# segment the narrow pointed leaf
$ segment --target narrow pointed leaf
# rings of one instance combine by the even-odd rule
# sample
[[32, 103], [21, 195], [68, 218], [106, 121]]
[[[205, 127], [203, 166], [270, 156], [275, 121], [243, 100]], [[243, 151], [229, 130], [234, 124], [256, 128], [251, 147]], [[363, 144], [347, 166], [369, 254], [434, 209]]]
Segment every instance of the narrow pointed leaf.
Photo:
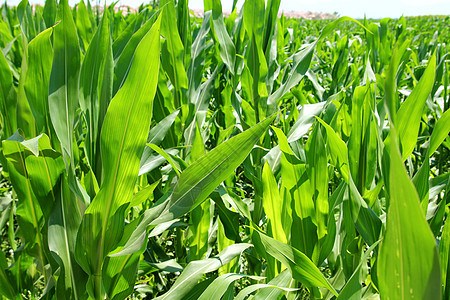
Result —
[[235, 281], [244, 277], [248, 277], [253, 280], [264, 279], [264, 277], [249, 276], [244, 274], [232, 273], [228, 273], [218, 277], [218, 278], [214, 280], [200, 296], [198, 300], [220, 299], [227, 290], [230, 284]]
[[320, 271], [310, 259], [306, 255], [294, 248], [288, 245], [271, 238], [255, 230], [255, 234], [260, 240], [265, 250], [269, 254], [284, 264], [290, 271], [293, 278], [311, 287], [325, 287], [337, 296], [336, 291], [324, 277]]
[[436, 60], [435, 54], [433, 55], [430, 60], [426, 69], [419, 82], [405, 101], [403, 102], [398, 111], [398, 132], [402, 149], [402, 159], [405, 160], [410, 156], [417, 142], [423, 109], [426, 101], [430, 93], [434, 83]]
[[50, 250], [56, 260], [59, 264], [61, 273], [57, 280], [56, 293], [59, 297], [70, 297], [76, 299], [85, 298], [87, 276], [75, 260], [75, 245], [78, 229], [81, 222], [81, 213], [78, 206], [77, 199], [70, 189], [67, 176], [64, 173], [61, 180], [60, 186], [55, 192], [56, 203], [53, 211], [50, 217], [48, 232], [49, 236], [48, 241]]
[[110, 23], [109, 10], [105, 10], [102, 20], [88, 48], [81, 67], [80, 78], [80, 106], [84, 114], [87, 127], [87, 133], [85, 141], [85, 146], [87, 158], [93, 171], [99, 176], [100, 172], [98, 170], [100, 162], [98, 156], [100, 131], [103, 121], [104, 116], [112, 95], [113, 66], [112, 59], [112, 47], [110, 33]]
[[50, 37], [53, 32], [53, 28], [50, 28], [42, 32], [31, 41], [28, 46], [28, 67], [27, 74], [24, 85], [26, 95], [36, 123], [36, 128], [38, 133], [44, 132], [49, 135], [51, 134], [50, 126], [52, 126], [50, 118], [48, 98], [49, 88], [48, 89], [52, 62], [53, 52]]
[[262, 175], [263, 187], [263, 204], [264, 210], [269, 220], [273, 237], [280, 242], [287, 243], [287, 238], [285, 233], [283, 229], [282, 220], [282, 207], [283, 209], [282, 201], [276, 180], [267, 162], [264, 166]]
[[442, 142], [447, 138], [449, 133], [450, 133], [450, 109], [447, 109], [442, 115], [437, 122], [433, 130], [430, 140], [429, 152], [427, 153], [431, 156], [437, 149]]
[[441, 278], [438, 253], [435, 240], [426, 220], [420, 205], [420, 200], [413, 184], [409, 178], [402, 161], [396, 141], [392, 138], [390, 146], [390, 186], [389, 191], [390, 203], [387, 215], [386, 232], [381, 245], [378, 264], [378, 275], [380, 287], [380, 294], [382, 299], [441, 299]]
[[[153, 102], [156, 89], [159, 66], [159, 59], [148, 60], [148, 53], [159, 58], [160, 46], [160, 17], [140, 42], [135, 54], [131, 68], [126, 81], [123, 86], [111, 101], [103, 125], [101, 133], [101, 151], [104, 177], [99, 192], [85, 212], [77, 240], [77, 260], [92, 277], [94, 288], [94, 293], [99, 296], [101, 292], [101, 282], [102, 266], [104, 258], [115, 246], [120, 240], [123, 231], [125, 212], [132, 198], [139, 171], [139, 166], [150, 126]], [[143, 114], [146, 118], [140, 118]]]
[[235, 244], [228, 247], [215, 257], [189, 263], [175, 282], [169, 291], [156, 299], [160, 300], [173, 299], [179, 299], [188, 294], [190, 291], [200, 279], [203, 274], [215, 271], [220, 267], [229, 263], [234, 258], [242, 253], [242, 252], [253, 245], [250, 244]]
[[75, 116], [75, 112], [78, 106], [78, 80], [80, 68], [80, 51], [76, 29], [70, 8], [67, 0], [62, 0], [59, 6], [59, 10], [58, 15], [61, 21], [54, 29], [54, 53], [49, 85], [49, 109], [51, 120], [57, 136], [65, 152], [64, 154], [72, 158], [73, 156], [73, 129]]
[[245, 159], [261, 136], [266, 130], [276, 115], [270, 117], [251, 128], [223, 143], [196, 161], [183, 172], [172, 194], [162, 215], [157, 219], [151, 223], [156, 224], [168, 221], [180, 217], [202, 203], [210, 193], [236, 169]]

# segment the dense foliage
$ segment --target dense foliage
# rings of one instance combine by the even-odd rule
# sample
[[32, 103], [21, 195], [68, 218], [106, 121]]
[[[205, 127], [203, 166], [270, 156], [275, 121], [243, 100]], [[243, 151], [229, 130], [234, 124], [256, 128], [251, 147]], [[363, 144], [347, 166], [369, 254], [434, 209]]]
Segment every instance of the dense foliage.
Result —
[[205, 0], [204, 18], [193, 17], [188, 10], [188, 0], [162, 0], [156, 5], [141, 6], [137, 13], [81, 3], [70, 9], [67, 0], [47, 0], [44, 7], [30, 5], [24, 0], [16, 7], [2, 6], [0, 22], [1, 203], [0, 299], [120, 299], [131, 298], [186, 299], [379, 299], [450, 299], [450, 222], [446, 222], [450, 201], [450, 175], [449, 17], [425, 17], [358, 21], [345, 17], [335, 20], [312, 21], [278, 17], [280, 0], [251, 0], [224, 18], [220, 0]]

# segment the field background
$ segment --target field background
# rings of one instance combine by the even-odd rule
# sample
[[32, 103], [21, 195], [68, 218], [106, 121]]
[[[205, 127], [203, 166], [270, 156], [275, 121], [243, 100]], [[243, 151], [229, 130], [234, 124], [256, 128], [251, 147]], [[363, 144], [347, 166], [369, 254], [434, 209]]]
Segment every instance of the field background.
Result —
[[0, 68], [1, 162], [0, 195], [0, 299], [8, 299], [322, 299], [450, 299], [450, 224], [447, 220], [450, 201], [450, 173], [449, 16], [429, 16], [355, 20], [347, 16], [321, 20], [296, 19], [280, 13], [280, 1], [247, 0], [242, 7], [233, 2], [231, 13], [224, 15], [221, 0], [204, 0], [204, 14], [200, 17], [189, 11], [188, 0], [163, 0], [131, 10], [110, 6], [100, 7], [82, 1], [72, 6], [66, 1], [47, 0], [42, 7], [23, 1], [16, 6], [0, 6]]

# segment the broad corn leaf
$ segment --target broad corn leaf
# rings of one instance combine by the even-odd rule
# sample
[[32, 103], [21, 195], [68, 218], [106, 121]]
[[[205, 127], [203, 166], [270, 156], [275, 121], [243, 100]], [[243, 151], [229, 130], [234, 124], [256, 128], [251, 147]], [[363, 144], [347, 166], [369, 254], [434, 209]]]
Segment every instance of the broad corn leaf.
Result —
[[2, 114], [2, 121], [3, 133], [2, 138], [8, 138], [13, 134], [16, 129], [16, 104], [14, 100], [10, 96], [11, 89], [13, 89], [13, 77], [12, 72], [5, 57], [2, 52], [0, 55], [0, 110]]
[[53, 51], [50, 39], [53, 32], [53, 28], [49, 28], [38, 35], [28, 44], [28, 67], [27, 74], [24, 85], [25, 92], [36, 123], [36, 129], [38, 133], [44, 132], [50, 136], [52, 133], [52, 126], [49, 113], [48, 92], [49, 81], [52, 64]]
[[87, 133], [85, 142], [85, 146], [87, 158], [92, 169], [100, 181], [101, 177], [101, 162], [99, 153], [99, 145], [100, 131], [106, 111], [112, 95], [113, 73], [112, 45], [110, 34], [110, 23], [109, 10], [105, 10], [105, 13], [99, 26], [88, 48], [81, 67], [80, 78], [80, 106], [83, 111], [87, 127]]
[[325, 287], [337, 296], [336, 291], [324, 277], [320, 271], [310, 259], [306, 255], [294, 248], [288, 245], [273, 239], [255, 230], [254, 237], [258, 238], [263, 246], [265, 251], [270, 255], [274, 257], [285, 265], [291, 273], [293, 278], [303, 283], [309, 287]]
[[254, 280], [262, 279], [264, 278], [259, 278], [255, 276], [249, 276], [244, 274], [232, 273], [228, 273], [220, 276], [214, 280], [200, 296], [198, 299], [200, 300], [217, 299], [221, 298], [225, 293], [230, 285], [232, 283], [237, 280], [245, 277], [249, 277]]
[[82, 216], [78, 204], [78, 200], [69, 188], [69, 179], [67, 175], [63, 173], [59, 186], [54, 195], [56, 202], [52, 213], [49, 220], [49, 226], [48, 231], [49, 237], [48, 241], [50, 250], [53, 256], [60, 266], [60, 275], [56, 283], [56, 294], [59, 298], [70, 297], [76, 299], [84, 298], [87, 296], [86, 291], [87, 274], [82, 269], [75, 259], [75, 255], [77, 232], [80, 225]]
[[31, 255], [39, 259], [44, 266], [47, 261], [45, 254], [45, 246], [41, 231], [44, 221], [44, 217], [40, 206], [33, 191], [30, 180], [25, 161], [27, 156], [34, 155], [30, 150], [23, 145], [24, 139], [17, 132], [7, 140], [2, 141], [3, 150], [3, 154], [6, 158], [11, 182], [14, 187], [17, 194], [18, 201], [16, 210], [17, 220], [24, 238], [25, 245], [25, 250]]
[[202, 203], [211, 192], [233, 171], [243, 162], [261, 136], [267, 129], [270, 124], [274, 119], [276, 115], [268, 118], [251, 128], [223, 143], [196, 161], [183, 172], [161, 216], [152, 222], [153, 225], [175, 219], [183, 215]]
[[219, 53], [222, 60], [227, 67], [230, 73], [234, 74], [236, 57], [236, 49], [226, 29], [222, 12], [222, 6], [220, 0], [211, 0], [211, 6], [209, 9], [205, 4], [205, 11], [212, 10], [212, 17], [214, 32], [219, 42]]
[[265, 213], [268, 217], [271, 230], [271, 235], [277, 240], [284, 243], [287, 243], [287, 238], [283, 228], [282, 221], [283, 218], [282, 213], [283, 204], [282, 206], [282, 199], [274, 176], [271, 170], [269, 165], [266, 163], [264, 166], [262, 175], [263, 185], [263, 205]]
[[[124, 215], [132, 198], [135, 184], [139, 171], [140, 160], [142, 156], [150, 125], [153, 100], [156, 90], [159, 63], [159, 59], [148, 60], [146, 56], [150, 53], [159, 58], [160, 44], [160, 17], [141, 41], [136, 51], [126, 82], [111, 101], [103, 125], [101, 135], [101, 150], [104, 178], [98, 193], [85, 213], [77, 239], [77, 259], [91, 278], [94, 290], [90, 292], [99, 297], [102, 293], [101, 276], [103, 261], [108, 252], [112, 250], [119, 241], [121, 237], [124, 225]], [[142, 120], [141, 115], [148, 116]], [[87, 253], [96, 253], [96, 255], [91, 255]]]
[[170, 290], [158, 298], [155, 298], [159, 300], [178, 299], [188, 294], [195, 284], [199, 281], [203, 274], [215, 271], [220, 267], [226, 265], [234, 258], [242, 253], [242, 252], [253, 245], [250, 244], [235, 244], [228, 247], [218, 254], [217, 256], [202, 260], [189, 263], [180, 275]]
[[174, 87], [175, 99], [175, 107], [177, 108], [183, 103], [181, 98], [182, 94], [181, 91], [188, 88], [188, 79], [184, 64], [184, 47], [177, 28], [177, 21], [174, 0], [163, 0], [160, 4], [164, 9], [161, 24], [161, 33], [165, 38], [165, 39], [161, 47], [162, 52], [161, 59], [162, 66], [167, 73], [171, 82]]
[[80, 67], [80, 51], [76, 29], [70, 8], [67, 0], [62, 0], [59, 9], [58, 15], [62, 20], [54, 29], [54, 41], [53, 48], [54, 52], [53, 61], [49, 84], [49, 111], [52, 123], [65, 155], [73, 160], [73, 132], [75, 112], [78, 106], [78, 83]]
[[441, 299], [441, 278], [438, 253], [436, 243], [420, 205], [420, 199], [413, 184], [409, 178], [402, 161], [396, 141], [392, 138], [390, 148], [390, 173], [389, 206], [387, 214], [386, 232], [381, 244], [378, 265], [378, 272], [380, 288], [381, 299]]
[[449, 133], [450, 133], [450, 109], [447, 109], [442, 115], [441, 117], [436, 124], [432, 134], [430, 138], [430, 143], [429, 150], [428, 154], [431, 155], [435, 152], [441, 143], [447, 138]]
[[426, 101], [430, 93], [433, 86], [435, 74], [436, 58], [434, 54], [430, 60], [426, 69], [419, 82], [405, 101], [403, 102], [398, 111], [398, 125], [397, 125], [400, 142], [402, 149], [402, 159], [405, 160], [410, 156], [417, 142], [423, 109]]
[[117, 59], [115, 57], [116, 64], [114, 70], [113, 94], [114, 96], [117, 92], [123, 85], [126, 79], [138, 45], [143, 38], [148, 32], [151, 28], [154, 22], [154, 18], [151, 18], [136, 31], [131, 37], [126, 44], [126, 45], [120, 55]]
[[35, 195], [39, 203], [45, 217], [47, 221], [56, 201], [56, 196], [59, 186], [60, 176], [64, 169], [64, 162], [60, 154], [51, 148], [49, 137], [43, 134], [35, 138], [27, 141], [26, 140], [29, 149], [36, 148], [39, 150], [33, 155], [27, 156], [25, 160], [28, 174]]

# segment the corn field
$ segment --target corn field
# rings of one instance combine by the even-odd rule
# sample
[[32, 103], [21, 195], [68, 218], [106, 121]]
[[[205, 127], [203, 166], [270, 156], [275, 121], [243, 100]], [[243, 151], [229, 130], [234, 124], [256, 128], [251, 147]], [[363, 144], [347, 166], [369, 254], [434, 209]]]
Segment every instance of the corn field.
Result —
[[44, 6], [32, 6], [24, 0], [16, 8], [5, 4], [0, 8], [0, 100], [1, 129], [0, 160], [0, 299], [340, 299], [450, 299], [450, 185], [450, 37], [450, 16], [402, 17], [398, 19], [358, 20], [347, 17], [330, 20], [291, 19], [279, 14], [280, 0], [248, 0], [224, 17], [220, 0], [204, 0], [205, 13], [201, 19], [188, 10], [188, 0], [164, 0], [139, 7], [135, 12], [119, 10], [112, 6], [98, 7], [82, 1], [70, 8], [67, 0], [47, 0]]

